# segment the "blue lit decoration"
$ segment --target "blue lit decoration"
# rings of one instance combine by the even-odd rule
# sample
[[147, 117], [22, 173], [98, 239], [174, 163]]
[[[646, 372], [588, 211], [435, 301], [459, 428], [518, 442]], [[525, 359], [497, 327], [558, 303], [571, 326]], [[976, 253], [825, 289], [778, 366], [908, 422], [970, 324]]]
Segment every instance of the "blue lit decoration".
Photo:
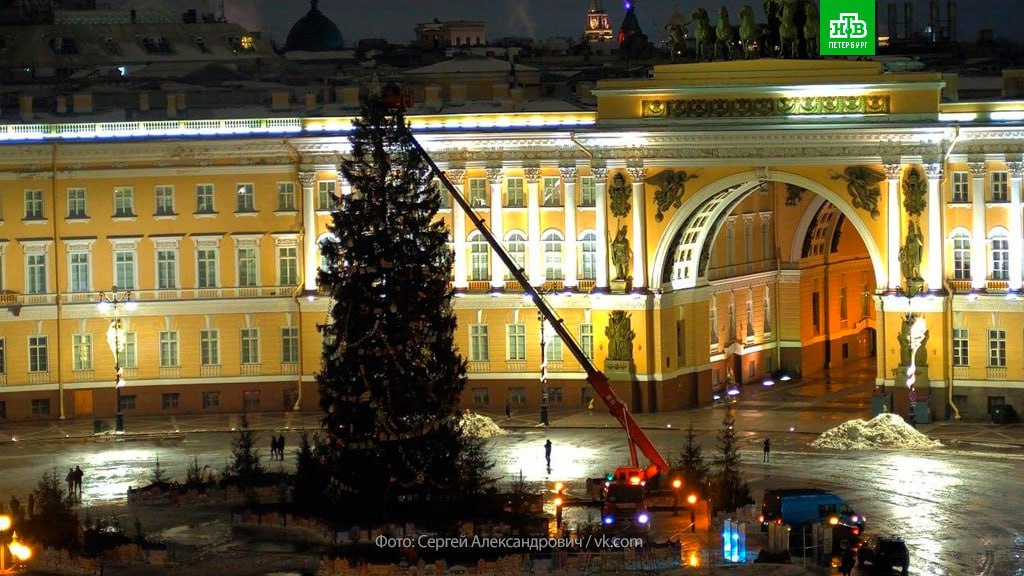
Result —
[[624, 7], [627, 11], [632, 9], [632, 2], [629, 0], [625, 0], [624, 3]]
[[732, 520], [725, 520], [723, 525], [722, 540], [722, 554], [724, 559], [729, 562], [740, 563], [745, 563], [746, 559], [745, 524], [736, 522]]

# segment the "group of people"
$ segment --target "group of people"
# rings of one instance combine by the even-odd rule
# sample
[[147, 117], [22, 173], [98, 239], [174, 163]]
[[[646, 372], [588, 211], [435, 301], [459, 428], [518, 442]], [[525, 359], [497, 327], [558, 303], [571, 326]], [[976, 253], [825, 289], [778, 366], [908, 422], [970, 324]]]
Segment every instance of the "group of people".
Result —
[[[18, 525], [28, 518], [31, 518], [35, 513], [35, 496], [31, 492], [28, 497], [27, 504], [24, 508], [16, 496], [12, 496], [9, 502], [10, 512], [13, 524]], [[2, 504], [0, 504], [0, 512], [2, 512]]]
[[271, 434], [271, 454], [272, 460], [284, 460], [285, 444], [285, 436], [282, 434], [276, 437]]
[[74, 499], [81, 499], [83, 478], [84, 474], [80, 466], [76, 466], [73, 468], [69, 469], [66, 479], [69, 495]]

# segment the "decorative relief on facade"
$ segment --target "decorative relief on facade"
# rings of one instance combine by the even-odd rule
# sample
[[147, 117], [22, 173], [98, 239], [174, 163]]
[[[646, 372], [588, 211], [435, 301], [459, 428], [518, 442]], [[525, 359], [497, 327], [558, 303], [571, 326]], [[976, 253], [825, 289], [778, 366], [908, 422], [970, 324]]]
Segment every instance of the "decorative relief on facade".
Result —
[[317, 176], [316, 172], [310, 171], [300, 171], [298, 174], [298, 179], [300, 183], [303, 188], [311, 188], [314, 184]]
[[685, 191], [685, 183], [690, 180], [696, 179], [699, 175], [683, 171], [664, 170], [647, 179], [645, 183], [658, 186], [658, 190], [654, 193], [654, 203], [656, 207], [656, 212], [654, 217], [656, 222], [662, 222], [665, 214], [672, 208], [680, 209]]
[[807, 190], [797, 185], [787, 183], [786, 188], [787, 194], [785, 202], [785, 206], [797, 206], [802, 200], [804, 194]]
[[915, 167], [908, 171], [902, 185], [904, 199], [903, 203], [907, 214], [914, 217], [920, 216], [926, 206], [927, 182], [921, 178], [920, 171]]
[[878, 205], [880, 194], [880, 183], [886, 179], [886, 175], [873, 169], [863, 166], [852, 166], [846, 168], [841, 174], [830, 170], [830, 175], [833, 180], [844, 180], [847, 184], [847, 189], [854, 207], [868, 211], [873, 219], [877, 220], [880, 216]]
[[627, 184], [625, 178], [621, 172], [617, 172], [613, 177], [608, 192], [610, 200], [610, 209], [613, 215], [617, 218], [623, 218], [629, 215], [630, 211], [630, 199], [631, 195]]
[[[612, 363], [625, 363], [627, 371], [633, 357], [633, 341], [636, 333], [632, 330], [630, 317], [624, 310], [614, 310], [609, 317], [609, 323], [605, 330], [605, 334], [608, 339], [608, 351], [607, 362]], [[620, 367], [616, 366], [617, 371], [623, 371]]]
[[859, 96], [826, 96], [728, 99], [723, 98], [709, 99], [642, 100], [642, 118], [732, 118], [807, 115], [850, 114], [886, 114], [890, 112], [890, 99], [888, 95], [863, 95]]

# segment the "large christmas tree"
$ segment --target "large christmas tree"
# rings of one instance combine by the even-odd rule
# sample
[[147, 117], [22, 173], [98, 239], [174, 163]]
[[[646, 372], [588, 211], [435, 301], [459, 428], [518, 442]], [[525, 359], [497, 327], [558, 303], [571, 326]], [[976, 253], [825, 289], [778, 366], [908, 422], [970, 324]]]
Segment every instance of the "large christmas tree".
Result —
[[386, 510], [394, 514], [403, 502], [439, 501], [458, 492], [460, 452], [464, 443], [458, 424], [457, 404], [466, 381], [466, 365], [454, 346], [455, 319], [448, 282], [452, 259], [444, 223], [435, 219], [441, 201], [424, 158], [416, 150], [400, 104], [393, 91], [368, 96], [351, 136], [352, 156], [341, 164], [341, 173], [351, 183], [353, 193], [339, 197], [328, 230], [334, 235], [320, 246], [327, 263], [318, 280], [332, 297], [328, 322], [324, 326], [323, 366], [318, 378], [326, 433], [330, 490], [346, 513], [355, 516], [382, 516]]

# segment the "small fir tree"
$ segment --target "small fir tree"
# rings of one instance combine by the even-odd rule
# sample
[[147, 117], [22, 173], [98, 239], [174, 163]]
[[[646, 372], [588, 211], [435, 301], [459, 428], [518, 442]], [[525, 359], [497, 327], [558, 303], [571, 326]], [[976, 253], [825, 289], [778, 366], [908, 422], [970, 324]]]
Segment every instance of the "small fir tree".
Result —
[[199, 467], [197, 456], [193, 456], [193, 460], [189, 465], [187, 469], [186, 482], [186, 486], [191, 489], [199, 488], [204, 483], [203, 470]]
[[709, 470], [704, 458], [702, 447], [697, 441], [692, 422], [688, 429], [685, 443], [674, 466], [682, 472], [684, 484], [684, 490], [688, 493], [696, 493], [703, 497], [707, 496], [707, 486]]
[[79, 520], [73, 509], [73, 498], [65, 489], [66, 484], [58, 474], [57, 469], [53, 467], [52, 471], [44, 473], [35, 490], [35, 507], [33, 516], [27, 520], [24, 529], [24, 536], [28, 539], [36, 542], [43, 546], [64, 549], [73, 549], [77, 547]]
[[256, 443], [258, 439], [254, 431], [250, 429], [247, 417], [244, 413], [240, 419], [238, 436], [232, 442], [232, 461], [229, 467], [231, 473], [237, 478], [238, 486], [242, 488], [247, 488], [252, 486], [256, 479], [264, 474], [264, 470], [260, 462], [260, 454]]
[[328, 322], [320, 328], [324, 336], [323, 363], [318, 377], [332, 493], [349, 515], [376, 515], [395, 510], [394, 503], [451, 497], [458, 493], [462, 440], [456, 409], [466, 381], [465, 362], [455, 350], [454, 333], [456, 324], [448, 282], [452, 259], [445, 223], [435, 217], [441, 201], [424, 158], [418, 153], [394, 89], [382, 94], [371, 94], [363, 104], [360, 118], [354, 122], [351, 156], [339, 166], [354, 192], [337, 198], [327, 238], [320, 246], [327, 265], [319, 273], [320, 284], [331, 296]]
[[713, 505], [716, 510], [733, 511], [747, 504], [750, 498], [748, 485], [744, 482], [740, 469], [740, 456], [738, 442], [735, 429], [735, 418], [733, 410], [729, 409], [723, 419], [722, 426], [717, 435], [717, 443], [718, 452], [714, 460], [716, 468], [712, 490]]
[[323, 449], [315, 436], [312, 440], [307, 432], [301, 432], [299, 446], [296, 456], [296, 466], [293, 499], [299, 509], [308, 512], [323, 511], [323, 494], [328, 485], [328, 480], [325, 467], [322, 462]]
[[152, 472], [150, 479], [151, 483], [154, 484], [168, 483], [172, 481], [172, 477], [167, 472], [166, 468], [163, 468], [160, 463], [159, 457], [157, 457], [155, 467]]
[[459, 465], [461, 472], [461, 494], [470, 497], [481, 495], [494, 485], [495, 479], [490, 473], [496, 464], [491, 457], [487, 440], [478, 436], [465, 435], [459, 461]]

